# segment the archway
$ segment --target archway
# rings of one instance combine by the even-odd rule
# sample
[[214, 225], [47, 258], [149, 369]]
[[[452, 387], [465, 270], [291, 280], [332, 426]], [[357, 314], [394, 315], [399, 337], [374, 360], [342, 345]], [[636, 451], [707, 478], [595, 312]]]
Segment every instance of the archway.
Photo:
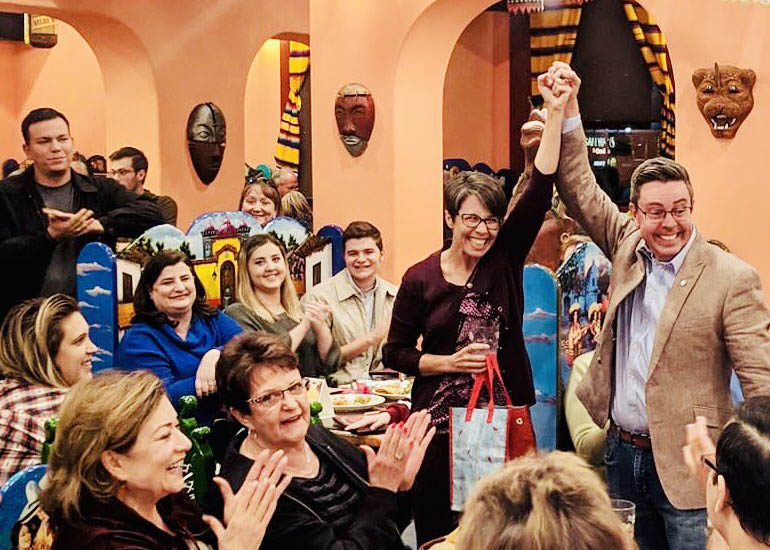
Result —
[[16, 42], [0, 42], [0, 63], [4, 77], [4, 92], [0, 98], [0, 111], [2, 118], [0, 125], [0, 149], [4, 158], [13, 157], [19, 160], [24, 158], [21, 146], [20, 122], [30, 110], [45, 106], [54, 108], [67, 115], [75, 138], [75, 148], [87, 157], [93, 154], [104, 154], [106, 145], [105, 87], [101, 68], [94, 51], [80, 33], [72, 26], [62, 21], [57, 21], [57, 45], [50, 49], [35, 48]]
[[[248, 72], [244, 96], [244, 142], [246, 163], [253, 168], [262, 163], [275, 166], [276, 145], [281, 129], [281, 118], [288, 96], [290, 42], [297, 42], [309, 46], [309, 35], [299, 33], [280, 33], [265, 41], [256, 53]], [[302, 140], [300, 147], [301, 166], [300, 171], [300, 189], [307, 196], [311, 196], [310, 170], [312, 165], [312, 155], [310, 145], [310, 94], [309, 69], [305, 74], [300, 92], [302, 107], [299, 118], [301, 126]]]

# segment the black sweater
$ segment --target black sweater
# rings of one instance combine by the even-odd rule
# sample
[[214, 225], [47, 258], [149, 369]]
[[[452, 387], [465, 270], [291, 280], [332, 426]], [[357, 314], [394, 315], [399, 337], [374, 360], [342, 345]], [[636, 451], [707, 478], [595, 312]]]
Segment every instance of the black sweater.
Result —
[[[48, 266], [57, 243], [50, 238], [47, 233], [48, 219], [42, 211], [43, 202], [34, 180], [34, 168], [30, 167], [22, 173], [11, 177], [0, 183], [0, 264], [4, 268], [0, 272], [0, 288], [5, 289], [0, 298], [0, 320], [11, 306], [26, 299], [38, 296]], [[89, 241], [102, 241], [113, 248], [117, 237], [135, 238], [151, 227], [163, 223], [160, 211], [153, 201], [141, 198], [128, 191], [111, 178], [91, 179], [71, 170], [71, 179], [74, 189], [74, 211], [84, 208], [94, 211], [93, 218], [99, 221], [105, 229], [102, 235], [88, 234], [78, 238], [75, 243], [77, 252]], [[72, 268], [74, 274], [74, 258]]]
[[[337, 471], [346, 476], [346, 481], [362, 492], [353, 521], [345, 534], [336, 534], [332, 525], [324, 521], [316, 508], [319, 504], [307, 501], [294, 480], [280, 498], [274, 515], [268, 526], [261, 550], [400, 550], [404, 548], [399, 532], [410, 520], [404, 496], [382, 489], [371, 487], [368, 483], [368, 469], [365, 455], [353, 445], [317, 426], [310, 426], [306, 439], [320, 460], [333, 465]], [[220, 475], [229, 482], [234, 493], [240, 488], [253, 462], [238, 451], [247, 433], [243, 429], [232, 441], [224, 459]]]

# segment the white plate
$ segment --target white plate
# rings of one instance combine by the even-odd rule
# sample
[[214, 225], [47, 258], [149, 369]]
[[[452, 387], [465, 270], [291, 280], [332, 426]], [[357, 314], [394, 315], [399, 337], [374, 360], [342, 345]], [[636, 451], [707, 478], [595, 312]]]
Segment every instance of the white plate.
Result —
[[339, 394], [331, 396], [335, 412], [349, 412], [366, 410], [385, 402], [385, 397], [379, 395], [369, 394]]
[[[412, 380], [405, 380], [403, 381], [380, 381], [374, 383], [373, 392], [386, 398], [387, 400], [394, 401], [406, 399], [411, 399], [411, 394]], [[397, 393], [386, 392], [382, 390], [386, 388], [399, 391]]]

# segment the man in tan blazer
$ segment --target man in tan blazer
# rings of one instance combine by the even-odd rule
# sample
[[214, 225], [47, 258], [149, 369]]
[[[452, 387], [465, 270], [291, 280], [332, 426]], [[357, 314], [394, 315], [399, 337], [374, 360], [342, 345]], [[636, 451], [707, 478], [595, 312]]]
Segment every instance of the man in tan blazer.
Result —
[[576, 393], [598, 426], [611, 419], [605, 459], [611, 495], [636, 502], [635, 535], [641, 549], [704, 549], [706, 520], [703, 495], [689, 476], [682, 458], [685, 428], [697, 415], [706, 417], [713, 440], [733, 413], [729, 387], [731, 370], [736, 371], [745, 395], [770, 394], [770, 317], [758, 275], [751, 265], [707, 242], [692, 222], [693, 192], [686, 169], [672, 160], [660, 158], [643, 162], [632, 175], [629, 216], [623, 214], [597, 184], [590, 167], [577, 101], [580, 78], [563, 63], [554, 64], [550, 70], [551, 78], [571, 81], [572, 91], [563, 126], [558, 192], [570, 212], [612, 262], [609, 303], [605, 322], [592, 364]]

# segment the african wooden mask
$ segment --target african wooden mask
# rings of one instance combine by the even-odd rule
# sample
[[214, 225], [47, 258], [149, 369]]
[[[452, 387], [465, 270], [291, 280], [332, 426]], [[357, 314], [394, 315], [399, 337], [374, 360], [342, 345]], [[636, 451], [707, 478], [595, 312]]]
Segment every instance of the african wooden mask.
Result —
[[191, 160], [196, 173], [201, 181], [208, 185], [215, 179], [220, 169], [226, 144], [226, 126], [224, 116], [220, 108], [209, 101], [198, 105], [192, 110], [188, 118], [187, 127], [187, 140]]
[[368, 89], [361, 84], [347, 84], [338, 91], [335, 103], [335, 116], [340, 137], [345, 147], [352, 156], [359, 157], [365, 150], [372, 132], [375, 116], [375, 111], [373, 99]]
[[733, 138], [736, 134], [738, 129], [753, 108], [754, 102], [752, 90], [757, 77], [752, 69], [742, 69], [729, 65], [719, 66], [716, 62], [713, 69], [709, 68], [698, 69], [693, 74], [692, 78], [697, 94], [697, 104], [713, 135], [718, 138]]

